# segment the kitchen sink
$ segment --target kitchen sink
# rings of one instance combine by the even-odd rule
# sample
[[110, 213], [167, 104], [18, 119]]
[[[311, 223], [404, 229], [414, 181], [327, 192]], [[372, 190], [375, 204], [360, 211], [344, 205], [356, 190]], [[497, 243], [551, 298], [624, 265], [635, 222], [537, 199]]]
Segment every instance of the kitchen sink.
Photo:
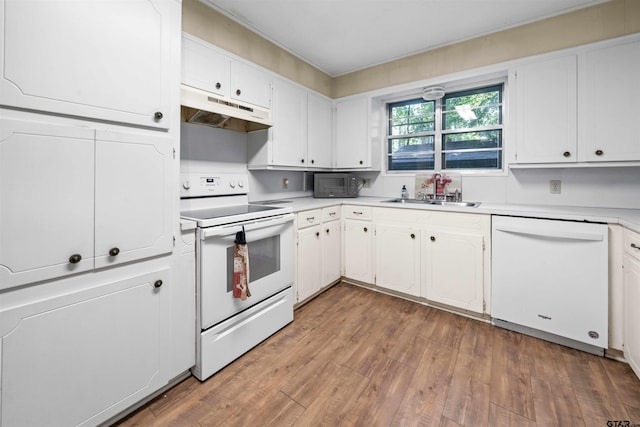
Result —
[[428, 200], [428, 201], [412, 199], [405, 199], [398, 198], [382, 201], [384, 203], [414, 204], [438, 205], [439, 206], [462, 207], [476, 207], [480, 205], [480, 202], [467, 202], [463, 201], [459, 202], [438, 200]]

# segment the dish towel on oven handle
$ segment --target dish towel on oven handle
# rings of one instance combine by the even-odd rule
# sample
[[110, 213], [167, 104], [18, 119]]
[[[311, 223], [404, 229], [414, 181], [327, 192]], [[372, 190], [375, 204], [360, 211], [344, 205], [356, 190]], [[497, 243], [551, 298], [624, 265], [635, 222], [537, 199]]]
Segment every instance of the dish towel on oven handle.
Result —
[[233, 261], [233, 297], [243, 300], [251, 296], [248, 284], [249, 284], [249, 266], [248, 247], [246, 241], [245, 231], [243, 225], [242, 230], [236, 233]]

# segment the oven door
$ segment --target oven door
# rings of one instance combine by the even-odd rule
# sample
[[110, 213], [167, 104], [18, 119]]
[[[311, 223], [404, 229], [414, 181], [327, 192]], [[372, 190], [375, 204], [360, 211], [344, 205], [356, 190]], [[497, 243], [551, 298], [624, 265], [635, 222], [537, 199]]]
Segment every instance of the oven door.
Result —
[[[286, 215], [213, 227], [199, 229], [198, 248], [198, 297], [200, 326], [203, 331], [292, 285], [293, 281], [293, 257], [294, 253], [293, 214]], [[242, 230], [244, 225], [249, 256], [249, 288], [251, 295], [244, 301], [233, 297], [233, 253], [236, 233]]]

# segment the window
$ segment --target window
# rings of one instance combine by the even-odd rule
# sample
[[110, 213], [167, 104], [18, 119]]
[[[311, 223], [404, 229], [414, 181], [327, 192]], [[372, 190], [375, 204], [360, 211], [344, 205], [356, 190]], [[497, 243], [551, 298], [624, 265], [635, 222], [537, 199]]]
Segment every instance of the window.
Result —
[[434, 101], [426, 101], [420, 98], [388, 104], [388, 171], [416, 170], [499, 170], [503, 168], [502, 142], [503, 126], [502, 102], [503, 84], [446, 94], [442, 99]]

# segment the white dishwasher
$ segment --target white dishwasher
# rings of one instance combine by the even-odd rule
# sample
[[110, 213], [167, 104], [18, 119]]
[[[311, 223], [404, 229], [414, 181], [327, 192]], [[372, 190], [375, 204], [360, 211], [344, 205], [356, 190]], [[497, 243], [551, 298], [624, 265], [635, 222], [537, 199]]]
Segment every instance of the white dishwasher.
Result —
[[502, 216], [492, 216], [492, 295], [491, 314], [493, 324], [506, 328], [602, 356], [608, 345], [608, 224]]

